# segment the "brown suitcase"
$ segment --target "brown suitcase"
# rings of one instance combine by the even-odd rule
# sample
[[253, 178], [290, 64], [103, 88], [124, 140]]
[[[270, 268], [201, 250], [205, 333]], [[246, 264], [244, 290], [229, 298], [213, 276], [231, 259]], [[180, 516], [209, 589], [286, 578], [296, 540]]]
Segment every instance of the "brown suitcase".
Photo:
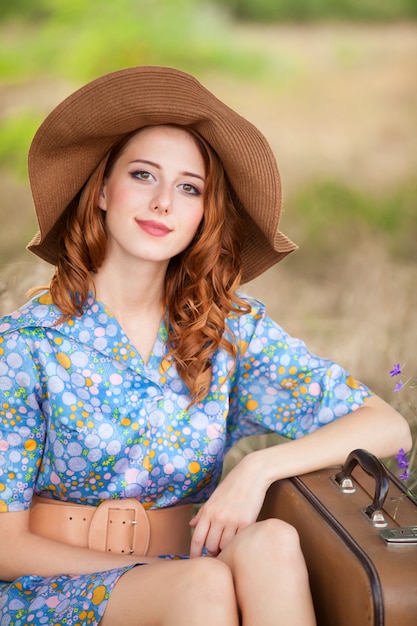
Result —
[[290, 523], [298, 530], [309, 573], [318, 626], [417, 626], [417, 501], [407, 493], [402, 483], [374, 456], [363, 450], [354, 450], [342, 468], [330, 468], [274, 483], [268, 491], [260, 518], [277, 517]]

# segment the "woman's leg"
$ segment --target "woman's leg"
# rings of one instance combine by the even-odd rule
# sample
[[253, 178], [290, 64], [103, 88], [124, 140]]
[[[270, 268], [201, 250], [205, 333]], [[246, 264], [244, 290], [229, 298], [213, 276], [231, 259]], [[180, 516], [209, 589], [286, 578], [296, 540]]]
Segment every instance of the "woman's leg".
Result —
[[234, 577], [237, 601], [242, 614], [242, 626], [314, 626], [316, 623], [310, 590], [307, 570], [296, 530], [285, 522], [275, 519], [268, 519], [241, 530], [218, 557], [230, 567]]
[[219, 560], [207, 557], [203, 557], [190, 560], [172, 561], [163, 560], [159, 562], [134, 568], [122, 575], [112, 592], [100, 626], [173, 626], [238, 626], [239, 622], [233, 580], [229, 567]]

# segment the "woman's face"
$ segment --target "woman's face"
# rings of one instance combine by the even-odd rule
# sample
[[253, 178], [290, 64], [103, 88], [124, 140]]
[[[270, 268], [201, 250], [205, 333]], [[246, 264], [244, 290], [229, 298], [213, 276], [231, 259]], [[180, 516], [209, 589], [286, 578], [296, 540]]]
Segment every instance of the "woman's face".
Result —
[[170, 259], [184, 250], [193, 239], [203, 216], [206, 173], [205, 163], [197, 143], [193, 136], [184, 130], [169, 126], [157, 126], [142, 129], [131, 138], [116, 161], [102, 188], [99, 199], [99, 207], [106, 213], [107, 245], [105, 262], [152, 262], [167, 266]]

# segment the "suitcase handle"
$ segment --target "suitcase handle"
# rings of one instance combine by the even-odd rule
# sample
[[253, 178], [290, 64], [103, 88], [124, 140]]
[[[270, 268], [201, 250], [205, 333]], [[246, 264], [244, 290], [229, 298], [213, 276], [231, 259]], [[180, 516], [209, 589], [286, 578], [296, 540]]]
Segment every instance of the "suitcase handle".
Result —
[[354, 468], [359, 464], [362, 469], [368, 474], [376, 480], [375, 493], [373, 501], [364, 511], [367, 516], [375, 526], [382, 527], [387, 525], [382, 513], [382, 508], [389, 489], [389, 480], [384, 466], [380, 460], [371, 453], [363, 449], [356, 449], [351, 452], [347, 458], [341, 470], [335, 477], [336, 482], [340, 485], [347, 479], [349, 479]]

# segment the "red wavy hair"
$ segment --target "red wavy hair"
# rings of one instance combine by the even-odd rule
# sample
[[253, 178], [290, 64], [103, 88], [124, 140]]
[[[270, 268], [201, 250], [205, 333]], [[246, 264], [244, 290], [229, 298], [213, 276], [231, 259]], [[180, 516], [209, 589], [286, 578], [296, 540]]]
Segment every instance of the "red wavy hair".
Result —
[[[231, 313], [242, 314], [250, 308], [236, 293], [241, 281], [241, 243], [243, 239], [243, 224], [236, 197], [229, 183], [219, 158], [209, 144], [193, 128], [181, 127], [193, 137], [206, 164], [206, 180], [204, 196], [204, 215], [194, 239], [186, 249], [170, 261], [165, 278], [165, 305], [168, 333], [167, 346], [170, 356], [174, 360], [179, 374], [189, 390], [194, 403], [205, 398], [209, 389], [212, 356], [220, 348], [225, 349], [235, 360], [237, 347], [233, 336], [227, 332], [226, 318]], [[93, 276], [105, 258], [107, 238], [104, 213], [98, 207], [98, 200], [103, 184], [120, 154], [136, 131], [118, 141], [102, 159], [84, 187], [74, 208], [67, 211], [67, 216], [59, 244], [60, 255], [49, 287], [54, 304], [61, 310], [65, 319], [75, 316], [81, 316], [90, 290]]]

